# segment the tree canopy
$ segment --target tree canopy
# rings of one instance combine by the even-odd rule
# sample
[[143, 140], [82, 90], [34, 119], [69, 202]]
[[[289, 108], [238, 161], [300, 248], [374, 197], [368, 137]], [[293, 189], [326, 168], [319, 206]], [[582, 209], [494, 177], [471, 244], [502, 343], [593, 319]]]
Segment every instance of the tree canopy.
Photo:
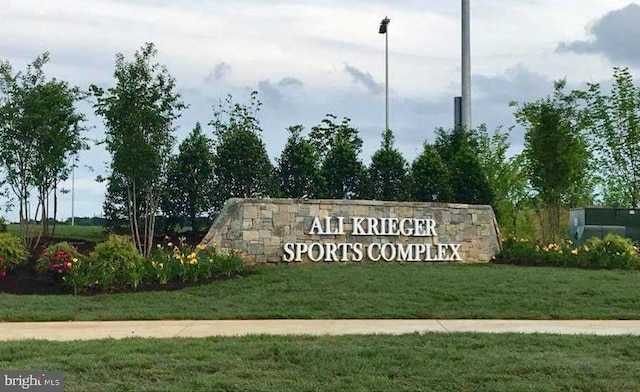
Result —
[[320, 159], [321, 173], [325, 186], [321, 193], [323, 197], [334, 199], [347, 199], [362, 198], [366, 193], [366, 173], [365, 168], [360, 158], [363, 143], [356, 128], [351, 125], [351, 120], [345, 117], [339, 124], [335, 122], [337, 116], [328, 113], [318, 126], [313, 127], [310, 136], [310, 142], [315, 147]]
[[174, 122], [185, 107], [177, 90], [175, 80], [164, 66], [154, 61], [158, 51], [152, 43], [148, 43], [135, 53], [134, 58], [129, 61], [121, 54], [116, 55], [114, 76], [116, 85], [105, 90], [94, 85], [92, 90], [97, 100], [95, 104], [96, 113], [104, 118], [106, 130], [104, 142], [107, 150], [111, 155], [110, 169], [112, 173], [108, 180], [121, 182], [122, 186], [113, 188], [126, 191], [125, 206], [132, 237], [138, 248], [145, 255], [150, 252], [153, 242], [156, 214], [158, 213], [167, 171], [168, 160], [174, 141]]
[[[6, 174], [6, 181], [13, 193], [18, 199], [22, 239], [28, 247], [36, 247], [42, 235], [48, 235], [49, 209], [49, 198], [52, 193], [54, 198], [53, 215], [55, 220], [57, 208], [57, 189], [60, 182], [68, 178], [75, 157], [81, 149], [87, 148], [86, 141], [82, 134], [84, 130], [82, 123], [85, 118], [76, 108], [76, 103], [85, 98], [87, 94], [76, 87], [70, 86], [67, 82], [44, 76], [44, 66], [49, 62], [49, 54], [45, 52], [28, 65], [26, 71], [14, 72], [10, 63], [0, 61], [0, 162]], [[39, 232], [34, 234], [27, 223], [31, 220], [39, 220], [41, 224]], [[33, 189], [37, 198], [37, 207], [34, 212], [30, 208]]]
[[603, 94], [600, 84], [590, 84], [584, 95], [587, 105], [583, 113], [589, 137], [593, 145], [596, 171], [601, 181], [604, 204], [636, 208], [640, 207], [640, 87], [634, 84], [633, 77], [627, 68], [614, 68], [614, 82], [610, 94]]
[[451, 193], [449, 201], [459, 203], [482, 204], [493, 205], [493, 193], [488, 181], [487, 176], [480, 162], [478, 154], [478, 141], [475, 132], [459, 128], [449, 131], [440, 128], [436, 132], [437, 136], [435, 146], [442, 160], [448, 168], [449, 182]]
[[423, 150], [412, 163], [410, 173], [410, 186], [411, 198], [413, 201], [436, 202], [446, 202], [451, 200], [452, 193], [449, 170], [447, 166], [443, 161], [437, 149], [432, 144], [424, 143]]
[[368, 175], [370, 183], [371, 197], [376, 200], [406, 200], [408, 196], [408, 191], [407, 176], [408, 166], [407, 162], [400, 152], [394, 146], [394, 136], [392, 130], [388, 129], [383, 132], [381, 146], [372, 156], [371, 163], [368, 169]]
[[282, 196], [290, 198], [314, 198], [319, 196], [324, 186], [319, 165], [319, 154], [309, 140], [302, 135], [303, 129], [301, 125], [288, 127], [289, 137], [278, 162], [278, 174]]
[[554, 83], [554, 95], [537, 101], [523, 104], [515, 112], [516, 120], [525, 127], [524, 163], [530, 183], [540, 201], [546, 210], [546, 224], [543, 228], [543, 238], [552, 242], [560, 237], [560, 207], [574, 205], [592, 192], [584, 187], [590, 184], [587, 180], [589, 155], [587, 144], [579, 122], [577, 95], [564, 93], [565, 80]]
[[257, 93], [253, 92], [250, 97], [250, 105], [236, 103], [230, 96], [214, 110], [214, 118], [210, 123], [214, 128], [214, 140], [215, 152], [214, 161], [217, 186], [212, 207], [214, 212], [219, 210], [227, 199], [234, 197], [246, 198], [263, 197], [274, 197], [278, 192], [276, 173], [267, 153], [265, 145], [261, 138], [262, 131], [257, 117], [257, 113], [261, 105], [257, 97]]
[[170, 218], [176, 219], [183, 216], [188, 218], [191, 228], [195, 232], [200, 231], [200, 217], [209, 211], [216, 186], [214, 171], [215, 156], [213, 152], [213, 141], [203, 134], [201, 124], [197, 123], [188, 136], [179, 146], [179, 151], [177, 155], [170, 158], [167, 179], [166, 190], [163, 196], [162, 209]]

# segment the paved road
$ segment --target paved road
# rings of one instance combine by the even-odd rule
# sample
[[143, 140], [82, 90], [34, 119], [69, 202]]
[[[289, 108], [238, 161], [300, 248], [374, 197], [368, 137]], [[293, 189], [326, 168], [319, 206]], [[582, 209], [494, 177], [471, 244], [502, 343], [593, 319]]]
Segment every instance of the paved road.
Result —
[[62, 341], [136, 337], [153, 338], [228, 336], [237, 336], [257, 334], [282, 335], [339, 335], [433, 333], [475, 332], [484, 333], [543, 333], [566, 334], [615, 335], [640, 335], [640, 320], [158, 320], [154, 321], [84, 321], [50, 322], [14, 322], [0, 323], [0, 341], [31, 339], [40, 339]]

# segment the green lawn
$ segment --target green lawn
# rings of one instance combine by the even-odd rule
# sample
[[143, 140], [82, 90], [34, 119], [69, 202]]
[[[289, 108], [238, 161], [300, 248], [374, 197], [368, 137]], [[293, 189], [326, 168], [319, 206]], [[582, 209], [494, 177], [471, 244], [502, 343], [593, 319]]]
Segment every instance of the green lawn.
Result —
[[290, 265], [256, 267], [249, 276], [169, 292], [144, 292], [87, 297], [66, 295], [18, 295], [0, 294], [0, 321], [56, 320], [202, 319], [339, 318], [456, 318], [539, 319], [640, 319], [640, 271], [594, 271], [574, 269], [521, 267], [508, 265], [376, 264], [338, 264]]
[[[84, 240], [96, 242], [104, 241], [107, 237], [104, 231], [104, 226], [95, 226], [63, 225], [57, 224], [55, 230], [54, 237], [59, 238], [68, 238]], [[19, 234], [20, 225], [16, 223], [8, 224], [7, 231], [18, 236]]]
[[62, 342], [29, 341], [3, 342], [0, 346], [0, 369], [7, 370], [33, 369], [65, 372], [65, 391], [362, 391], [627, 391], [640, 390], [640, 337], [619, 336], [612, 337], [501, 334], [416, 334], [397, 336], [285, 337], [256, 336], [237, 338], [177, 339], [138, 339]]

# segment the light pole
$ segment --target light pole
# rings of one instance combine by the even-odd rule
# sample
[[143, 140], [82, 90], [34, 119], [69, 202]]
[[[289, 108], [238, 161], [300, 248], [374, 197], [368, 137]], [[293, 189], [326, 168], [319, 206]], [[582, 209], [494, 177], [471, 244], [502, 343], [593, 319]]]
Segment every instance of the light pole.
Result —
[[472, 126], [471, 121], [471, 67], [470, 62], [471, 58], [470, 43], [470, 0], [462, 0], [461, 5], [462, 26], [461, 47], [462, 51], [461, 55], [462, 59], [462, 88], [461, 111], [461, 124], [464, 129], [470, 130]]
[[388, 26], [391, 20], [386, 16], [381, 22], [379, 30], [379, 33], [385, 35], [385, 131], [389, 129], [389, 116], [388, 87]]
[[72, 168], [72, 183], [71, 196], [72, 200], [71, 207], [71, 226], [75, 226], [75, 214], [74, 210], [75, 198], [74, 192], [75, 194], [75, 163], [74, 161]]

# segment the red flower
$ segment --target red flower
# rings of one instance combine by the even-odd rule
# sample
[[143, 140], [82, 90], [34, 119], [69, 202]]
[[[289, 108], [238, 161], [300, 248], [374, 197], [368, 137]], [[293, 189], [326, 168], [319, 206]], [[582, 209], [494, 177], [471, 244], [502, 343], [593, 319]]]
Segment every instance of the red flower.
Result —
[[68, 270], [70, 270], [72, 267], [72, 263], [67, 261], [67, 262], [64, 263], [65, 268]]
[[0, 269], [0, 278], [1, 278], [5, 279], [7, 274], [6, 269]]

